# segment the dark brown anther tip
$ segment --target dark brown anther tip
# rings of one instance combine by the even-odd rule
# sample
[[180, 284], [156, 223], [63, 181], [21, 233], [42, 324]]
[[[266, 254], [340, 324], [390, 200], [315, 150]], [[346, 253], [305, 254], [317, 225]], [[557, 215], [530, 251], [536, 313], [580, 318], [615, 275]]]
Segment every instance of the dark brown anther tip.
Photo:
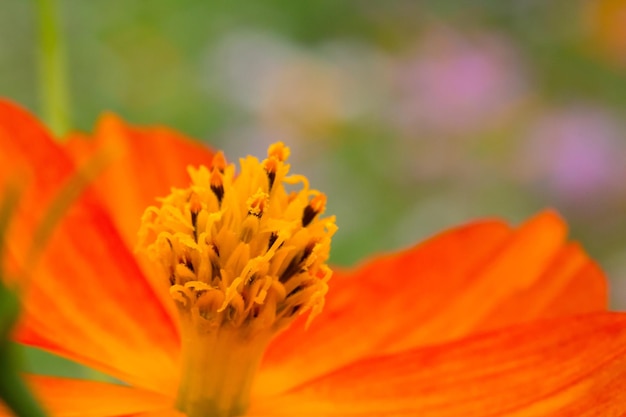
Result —
[[313, 220], [318, 213], [318, 212], [309, 205], [307, 205], [303, 211], [302, 220], [302, 226], [305, 227], [309, 225]]

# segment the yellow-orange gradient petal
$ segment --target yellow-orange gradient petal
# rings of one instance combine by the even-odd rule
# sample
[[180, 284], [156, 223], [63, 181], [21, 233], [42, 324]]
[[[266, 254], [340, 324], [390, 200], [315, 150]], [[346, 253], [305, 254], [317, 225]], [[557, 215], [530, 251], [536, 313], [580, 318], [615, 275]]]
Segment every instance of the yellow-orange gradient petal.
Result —
[[16, 337], [19, 342], [39, 347], [91, 366], [135, 385], [169, 393], [175, 390], [179, 338], [174, 321], [147, 280], [110, 219], [89, 189], [73, 205], [57, 226], [37, 267], [33, 268], [24, 257], [32, 241], [32, 232], [51, 198], [74, 171], [72, 162], [34, 119], [24, 111], [8, 103], [0, 103], [0, 178], [8, 178], [16, 172], [27, 171], [33, 178], [24, 189], [23, 201], [9, 231], [9, 261], [13, 266], [18, 265], [30, 275], [29, 283], [17, 282], [25, 288], [24, 301], [25, 314]]
[[65, 146], [70, 155], [78, 162], [84, 162], [96, 151], [112, 152], [114, 160], [94, 182], [94, 186], [113, 218], [131, 248], [135, 247], [142, 214], [147, 207], [156, 203], [156, 198], [166, 196], [172, 187], [186, 188], [190, 182], [186, 166], [211, 165], [212, 153], [209, 148], [166, 127], [151, 127], [147, 128], [131, 127], [114, 115], [106, 114], [100, 120], [92, 137], [79, 134], [70, 135]]
[[[92, 381], [37, 376], [33, 376], [29, 378], [29, 383], [51, 417], [103, 417], [124, 416], [139, 413], [158, 411], [167, 407], [171, 408], [173, 399], [150, 392], [129, 387]], [[3, 413], [0, 409], [0, 416], [11, 416], [7, 412]]]
[[608, 313], [591, 313], [587, 315], [547, 320], [517, 326], [439, 346], [426, 347], [398, 354], [359, 361], [301, 386], [282, 396], [258, 401], [250, 415], [269, 416], [391, 416], [450, 417], [463, 416], [489, 417], [494, 416], [521, 417], [539, 416], [614, 417], [626, 415], [626, 314]]
[[607, 304], [606, 284], [602, 274], [578, 247], [566, 244], [566, 229], [561, 219], [552, 212], [544, 212], [515, 230], [498, 221], [480, 222], [446, 232], [402, 253], [377, 259], [353, 271], [341, 271], [333, 276], [324, 311], [307, 330], [296, 324], [280, 335], [268, 350], [257, 387], [259, 393], [279, 389], [329, 371], [339, 366], [375, 353], [394, 352], [420, 345], [439, 343], [477, 332], [543, 317], [603, 310]]

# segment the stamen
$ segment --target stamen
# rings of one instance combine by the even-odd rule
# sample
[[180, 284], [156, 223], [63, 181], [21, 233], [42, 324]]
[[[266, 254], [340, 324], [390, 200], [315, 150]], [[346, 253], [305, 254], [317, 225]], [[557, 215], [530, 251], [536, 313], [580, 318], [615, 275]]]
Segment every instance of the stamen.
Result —
[[269, 181], [268, 190], [271, 190], [275, 181], [277, 169], [278, 169], [278, 160], [275, 158], [271, 158], [266, 160], [264, 164], [265, 170], [267, 174], [268, 180]]
[[312, 199], [310, 203], [306, 206], [303, 212], [302, 219], [302, 226], [304, 227], [308, 226], [315, 217], [324, 210], [326, 201], [325, 195], [319, 194]]
[[267, 206], [269, 201], [269, 195], [261, 190], [259, 189], [256, 194], [249, 198], [247, 202], [248, 206], [248, 215], [252, 215], [261, 218], [263, 213]]
[[214, 168], [211, 173], [210, 184], [210, 188], [214, 194], [217, 198], [219, 204], [221, 204], [222, 200], [224, 196], [223, 175], [223, 170], [216, 169]]
[[197, 194], [192, 193], [189, 203], [190, 203], [190, 210], [191, 222], [194, 228], [193, 233], [194, 241], [197, 243], [198, 236], [197, 231], [197, 225], [198, 215], [202, 208], [200, 200]]
[[268, 158], [275, 158], [279, 161], [282, 162], [286, 161], [290, 154], [290, 149], [281, 142], [277, 142], [269, 146], [268, 151]]
[[269, 250], [273, 245], [277, 239], [278, 238], [278, 234], [276, 232], [272, 232], [269, 238], [267, 249]]
[[215, 169], [223, 173], [227, 165], [224, 153], [222, 151], [218, 151], [214, 156], [212, 160], [211, 167], [212, 170]]
[[[309, 321], [322, 310], [331, 272], [326, 263], [329, 255], [331, 238], [336, 230], [334, 217], [320, 218], [325, 208], [326, 196], [309, 188], [308, 180], [301, 176], [288, 176], [290, 166], [286, 162], [290, 152], [284, 144], [278, 143], [269, 147], [267, 159], [261, 162], [251, 156], [241, 160], [241, 171], [236, 176], [234, 164], [227, 164], [223, 153], [216, 153], [210, 167], [188, 168], [192, 184], [186, 189], [173, 189], [170, 195], [161, 199], [161, 206], [147, 208], [142, 220], [140, 245], [152, 259], [163, 267], [172, 298], [177, 304], [181, 319], [184, 367], [182, 372], [177, 407], [190, 417], [207, 416], [230, 416], [244, 412], [249, 396], [250, 382], [265, 347], [273, 335], [291, 323], [299, 315], [309, 312]], [[285, 184], [302, 186], [300, 190], [287, 193]]]

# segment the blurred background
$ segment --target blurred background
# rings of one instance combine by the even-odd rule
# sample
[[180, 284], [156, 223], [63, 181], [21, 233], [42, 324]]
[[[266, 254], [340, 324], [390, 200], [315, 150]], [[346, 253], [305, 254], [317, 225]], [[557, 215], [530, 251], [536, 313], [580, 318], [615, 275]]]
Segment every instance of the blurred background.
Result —
[[[291, 147], [294, 171], [308, 175], [315, 187], [329, 194], [328, 213], [336, 213], [340, 229], [334, 241], [333, 262], [348, 266], [376, 251], [387, 251], [406, 246], [444, 228], [478, 217], [499, 216], [517, 223], [545, 207], [554, 207], [570, 222], [572, 233], [611, 275], [613, 306], [626, 309], [626, 46], [626, 0], [497, 1], [407, 0], [226, 1], [178, 0], [58, 0], [58, 11], [65, 40], [66, 63], [73, 128], [90, 132], [100, 113], [110, 109], [134, 124], [166, 124], [227, 152], [231, 159], [249, 153], [262, 156], [268, 143], [282, 139]], [[36, 1], [0, 0], [0, 93], [41, 114], [38, 80], [38, 30]]]

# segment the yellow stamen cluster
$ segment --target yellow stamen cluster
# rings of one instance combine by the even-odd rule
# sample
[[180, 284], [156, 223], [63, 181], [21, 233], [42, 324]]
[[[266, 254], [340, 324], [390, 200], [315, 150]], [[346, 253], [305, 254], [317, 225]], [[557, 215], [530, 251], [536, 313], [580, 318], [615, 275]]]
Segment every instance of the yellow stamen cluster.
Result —
[[[250, 156], [240, 161], [241, 171], [236, 174], [234, 164], [227, 164], [222, 152], [215, 154], [210, 167], [188, 168], [192, 183], [187, 189], [172, 189], [171, 194], [160, 200], [160, 207], [149, 207], [144, 214], [140, 231], [140, 244], [153, 260], [161, 264], [169, 278], [170, 293], [182, 312], [200, 329], [209, 330], [225, 326], [253, 332], [267, 330], [273, 333], [291, 322], [296, 315], [311, 311], [309, 319], [321, 311], [331, 272], [326, 264], [329, 254], [331, 237], [336, 230], [334, 217], [319, 219], [325, 208], [325, 195], [309, 188], [308, 180], [302, 176], [288, 176], [289, 166], [286, 162], [290, 150], [280, 142], [269, 147], [267, 159], [262, 161]], [[286, 188], [301, 188], [289, 193]]]

